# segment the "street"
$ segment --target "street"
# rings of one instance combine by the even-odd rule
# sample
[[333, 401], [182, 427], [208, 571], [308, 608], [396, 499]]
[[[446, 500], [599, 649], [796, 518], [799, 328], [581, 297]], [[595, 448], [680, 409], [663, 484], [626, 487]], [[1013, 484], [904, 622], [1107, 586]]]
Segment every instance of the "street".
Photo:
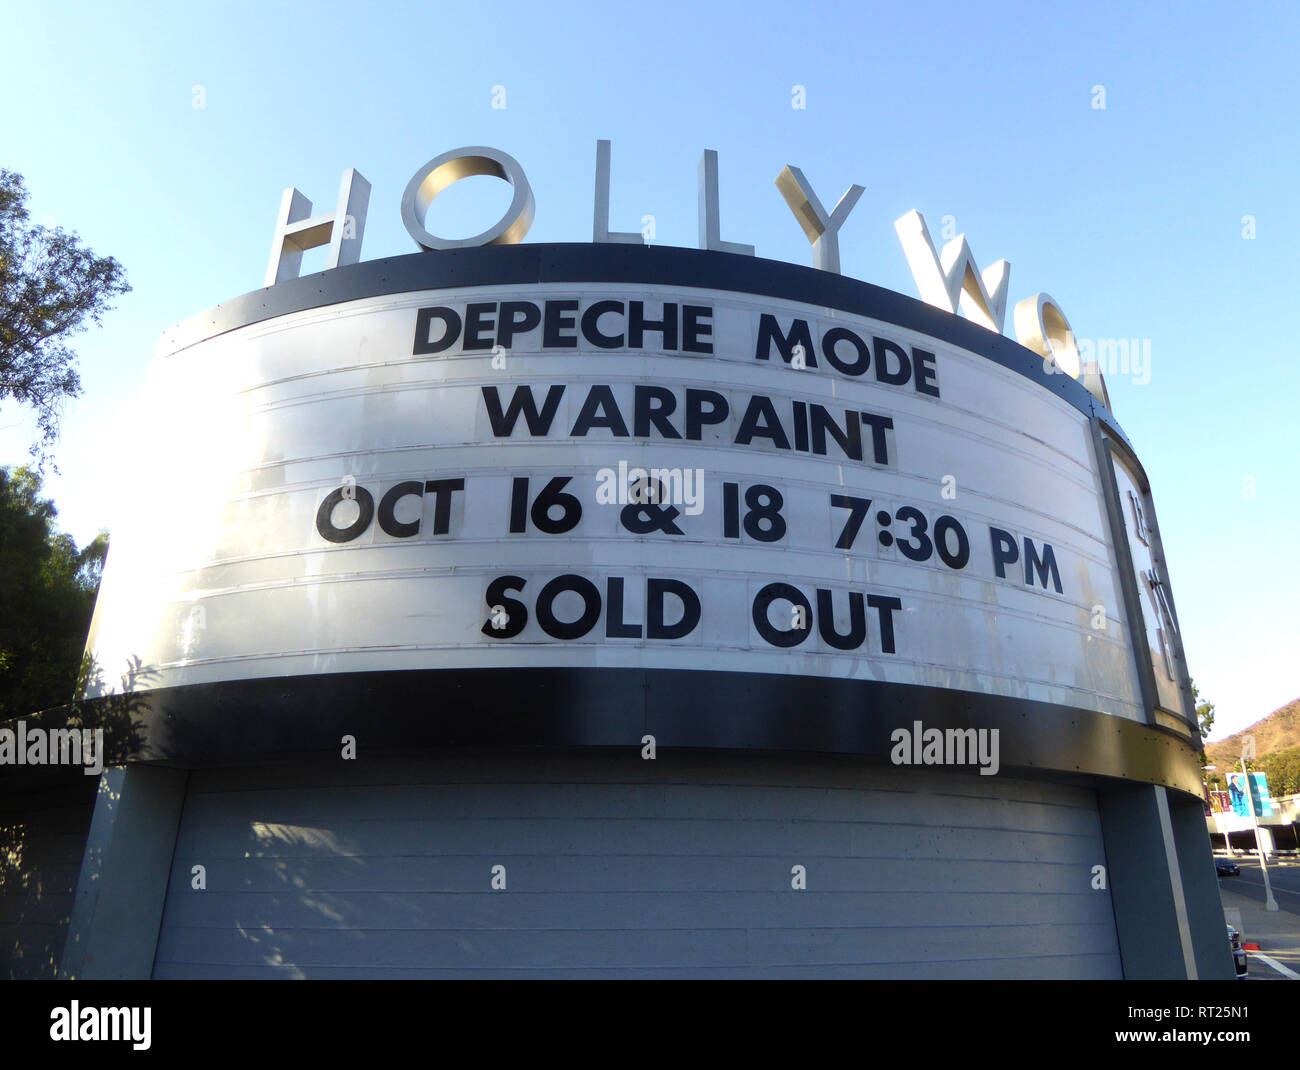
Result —
[[[1249, 962], [1249, 980], [1296, 980], [1264, 960], [1264, 956], [1292, 974], [1300, 974], [1300, 860], [1275, 860], [1268, 864], [1269, 878], [1278, 909], [1275, 913], [1264, 910], [1266, 900], [1263, 878], [1257, 858], [1237, 853], [1233, 859], [1240, 867], [1240, 876], [1219, 878], [1222, 902], [1229, 921], [1240, 929], [1243, 942], [1258, 943], [1261, 951], [1247, 951]], [[1226, 858], [1224, 854], [1216, 852], [1216, 860]]]

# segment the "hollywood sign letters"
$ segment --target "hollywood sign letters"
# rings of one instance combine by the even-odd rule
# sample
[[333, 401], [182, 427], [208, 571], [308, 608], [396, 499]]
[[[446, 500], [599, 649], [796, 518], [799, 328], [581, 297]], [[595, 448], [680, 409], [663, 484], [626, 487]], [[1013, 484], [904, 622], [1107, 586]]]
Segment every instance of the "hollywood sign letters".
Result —
[[[532, 223], [536, 209], [531, 188], [520, 164], [512, 156], [491, 147], [471, 146], [443, 153], [422, 166], [409, 181], [400, 203], [404, 225], [422, 251], [433, 251], [522, 242]], [[1010, 267], [1004, 259], [981, 271], [963, 233], [937, 251], [922, 214], [914, 210], [897, 219], [895, 228], [923, 301], [1001, 334], [1004, 326]], [[284, 190], [265, 281], [267, 286], [298, 276], [303, 251], [328, 245], [326, 270], [359, 261], [371, 186], [354, 168], [344, 172], [335, 211], [313, 216], [311, 202], [295, 188]], [[1041, 291], [1015, 304], [1012, 323], [1018, 342], [1043, 357], [1045, 371], [1065, 373], [1078, 380], [1104, 404], [1110, 404], [1097, 362], [1082, 362], [1069, 321], [1055, 300]], [[483, 175], [504, 179], [514, 188], [510, 206], [495, 224], [474, 237], [452, 240], [433, 235], [426, 227], [427, 211], [438, 194], [462, 178]], [[840, 273], [839, 232], [865, 189], [852, 184], [829, 213], [799, 168], [787, 165], [774, 182], [812, 246], [814, 268]], [[699, 248], [753, 257], [755, 247], [721, 239], [717, 152], [705, 149], [698, 168]], [[593, 226], [594, 243], [644, 244], [643, 233], [617, 232], [609, 230], [610, 141], [597, 141]]]

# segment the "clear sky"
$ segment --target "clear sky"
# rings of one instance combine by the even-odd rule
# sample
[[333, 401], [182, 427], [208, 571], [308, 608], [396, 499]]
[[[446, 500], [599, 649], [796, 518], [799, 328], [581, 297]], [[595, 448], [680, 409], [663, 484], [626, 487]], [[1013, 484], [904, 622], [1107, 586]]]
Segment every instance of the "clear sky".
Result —
[[[653, 214], [657, 244], [696, 245], [696, 166], [704, 147], [720, 151], [722, 238], [755, 245], [760, 256], [809, 264], [809, 246], [772, 182], [785, 164], [799, 165], [829, 208], [853, 181], [867, 189], [841, 235], [843, 273], [916, 295], [892, 220], [916, 207], [939, 238], [945, 215], [968, 236], [978, 262], [1011, 261], [1009, 305], [1041, 289], [1059, 300], [1079, 337], [1150, 340], [1150, 372], [1108, 377], [1112, 405], [1151, 477], [1193, 679], [1219, 709], [1215, 737], [1243, 727], [1300, 694], [1300, 633], [1297, 316], [1300, 165], [1300, 8], [1293, 3], [1224, 5], [680, 2], [651, 3], [269, 4], [6, 4], [0, 86], [0, 164], [25, 175], [34, 220], [64, 225], [125, 265], [135, 291], [76, 343], [86, 392], [67, 409], [51, 492], [63, 525], [81, 544], [131, 504], [133, 408], [162, 328], [262, 284], [281, 190], [295, 184], [322, 210], [333, 206], [342, 170], [354, 166], [373, 184], [364, 259], [415, 251], [398, 215], [401, 190], [421, 163], [450, 148], [483, 143], [513, 154], [527, 172], [538, 206], [529, 241], [590, 241], [595, 140], [613, 139], [612, 229], [637, 230]], [[453, 238], [483, 230], [509, 201], [503, 183], [477, 178], [454, 187], [434, 206], [429, 229]], [[0, 464], [23, 463], [33, 424], [20, 409], [0, 408]]]

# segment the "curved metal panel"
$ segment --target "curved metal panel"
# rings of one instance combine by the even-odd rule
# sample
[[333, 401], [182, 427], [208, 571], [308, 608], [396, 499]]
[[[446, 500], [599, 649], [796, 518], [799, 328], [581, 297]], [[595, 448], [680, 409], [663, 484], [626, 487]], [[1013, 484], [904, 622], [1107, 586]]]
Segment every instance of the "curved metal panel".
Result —
[[[243, 296], [165, 333], [153, 382], [156, 445], [142, 461], [134, 522], [114, 535], [90, 647], [105, 674], [133, 665], [128, 689], [148, 714], [143, 756], [184, 758], [336, 746], [340, 721], [375, 706], [385, 745], [505, 744], [626, 745], [639, 728], [686, 746], [886, 754], [890, 730], [913, 725], [1005, 731], [1004, 761], [1026, 769], [1120, 777], [1196, 790], [1186, 744], [1149, 727], [1092, 429], [1094, 419], [1119, 432], [1089, 392], [1013, 341], [901, 295], [825, 272], [725, 253], [619, 245], [534, 245], [455, 250], [352, 265]], [[397, 715], [386, 706], [420, 702], [409, 689], [431, 687], [439, 717]], [[666, 498], [632, 498], [639, 470]], [[505, 711], [491, 706], [495, 679], [510, 691]], [[112, 695], [100, 679], [89, 697]]]

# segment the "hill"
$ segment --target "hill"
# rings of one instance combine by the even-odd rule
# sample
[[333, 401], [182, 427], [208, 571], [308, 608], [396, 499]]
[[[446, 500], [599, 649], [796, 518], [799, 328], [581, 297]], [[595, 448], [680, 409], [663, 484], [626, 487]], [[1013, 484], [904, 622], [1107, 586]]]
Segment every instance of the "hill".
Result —
[[1256, 757], [1261, 759], [1268, 754], [1300, 746], [1300, 697], [1246, 728], [1220, 741], [1204, 744], [1208, 762], [1217, 766], [1219, 770], [1226, 770], [1239, 761], [1244, 737], [1253, 734]]

